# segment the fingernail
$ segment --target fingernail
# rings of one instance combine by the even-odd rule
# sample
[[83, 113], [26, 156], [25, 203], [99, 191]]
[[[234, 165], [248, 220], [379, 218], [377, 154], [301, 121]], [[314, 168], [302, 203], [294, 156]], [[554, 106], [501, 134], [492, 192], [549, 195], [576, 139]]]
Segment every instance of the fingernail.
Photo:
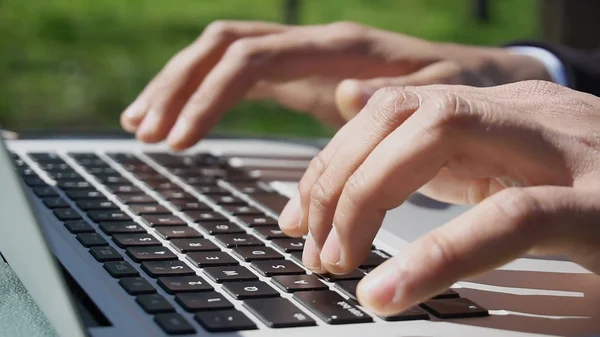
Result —
[[320, 258], [323, 264], [326, 264], [326, 269], [332, 272], [336, 272], [336, 270], [340, 268], [341, 260], [341, 252], [338, 234], [334, 225], [328, 236], [321, 252]]
[[321, 265], [321, 261], [319, 257], [319, 251], [313, 238], [311, 234], [309, 233], [306, 238], [303, 253], [302, 260], [304, 265], [312, 271], [318, 273], [322, 273], [323, 271]]
[[300, 192], [296, 191], [295, 195], [290, 199], [282, 211], [279, 218], [279, 224], [282, 229], [294, 229], [298, 227], [300, 223], [301, 215], [302, 211], [300, 201], [299, 193]]
[[145, 138], [151, 137], [158, 130], [160, 121], [159, 117], [159, 113], [155, 110], [151, 109], [147, 114], [143, 120], [139, 128], [137, 133], [138, 137]]
[[123, 113], [123, 114], [127, 119], [136, 120], [140, 118], [142, 114], [146, 111], [146, 106], [144, 102], [139, 99], [136, 99]]
[[187, 120], [181, 116], [180, 116], [174, 126], [171, 130], [167, 138], [168, 144], [173, 148], [179, 148], [179, 143], [184, 140], [188, 132], [189, 124]]
[[366, 306], [377, 312], [385, 311], [385, 308], [392, 304], [396, 303], [400, 300], [402, 296], [399, 285], [400, 281], [397, 269], [382, 265], [371, 272], [363, 278], [357, 290], [357, 293], [362, 305]]

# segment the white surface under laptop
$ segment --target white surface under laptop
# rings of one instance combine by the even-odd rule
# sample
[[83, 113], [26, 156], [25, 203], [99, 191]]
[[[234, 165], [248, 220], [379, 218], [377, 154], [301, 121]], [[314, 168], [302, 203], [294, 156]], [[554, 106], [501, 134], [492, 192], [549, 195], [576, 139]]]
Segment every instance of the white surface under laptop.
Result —
[[[466, 319], [396, 322], [388, 322], [375, 318], [375, 323], [332, 326], [313, 316], [318, 323], [316, 327], [279, 329], [269, 329], [257, 319], [253, 319], [261, 329], [220, 335], [249, 336], [302, 336], [309, 334], [321, 336], [516, 336], [540, 334], [549, 335], [582, 336], [600, 335], [600, 279], [572, 262], [541, 259], [521, 258], [497, 270], [454, 285], [460, 295], [468, 298], [490, 310], [491, 317]], [[385, 219], [383, 229], [377, 237], [376, 244], [390, 253], [400, 254], [410, 241], [427, 231], [443, 223], [464, 211], [464, 207], [441, 204], [417, 195], [403, 205], [389, 212]], [[165, 150], [160, 146], [150, 146], [127, 140], [76, 140], [23, 140], [8, 142], [8, 147], [15, 152], [42, 152], [47, 151], [72, 152], [102, 152], [131, 151], [139, 153], [146, 150]], [[245, 139], [216, 139], [203, 141], [191, 151], [207, 151], [218, 155], [236, 153], [278, 155], [313, 155], [317, 151], [313, 147], [282, 142]], [[120, 297], [122, 311], [104, 310], [117, 308], [108, 303], [112, 293], [124, 293], [118, 286], [99, 284], [88, 278], [75, 276], [81, 285], [115, 326], [134, 321], [155, 324], [150, 320], [136, 319], [123, 319], [120, 315], [136, 307]], [[283, 194], [291, 195], [296, 188], [293, 182], [276, 182], [272, 184]], [[89, 330], [92, 336], [112, 336], [110, 328], [94, 328]], [[63, 250], [57, 255], [61, 261], [70, 259], [63, 255], [77, 250]], [[148, 335], [160, 335], [159, 330], [141, 328]], [[96, 274], [93, 258], [89, 265], [91, 275]], [[236, 302], [236, 309], [247, 312], [240, 304]], [[42, 310], [53, 306], [41, 304]], [[49, 221], [44, 216], [41, 221]], [[196, 325], [198, 332], [203, 330]], [[41, 280], [39, 286], [44, 287]], [[87, 256], [81, 259], [89, 260]]]

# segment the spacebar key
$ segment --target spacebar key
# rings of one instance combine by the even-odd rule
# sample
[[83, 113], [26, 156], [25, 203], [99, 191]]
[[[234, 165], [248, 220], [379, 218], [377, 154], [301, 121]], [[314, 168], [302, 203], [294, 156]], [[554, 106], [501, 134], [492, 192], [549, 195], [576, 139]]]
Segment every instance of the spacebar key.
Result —
[[290, 301], [281, 297], [276, 298], [268, 298], [252, 299], [244, 301], [244, 306], [268, 326], [272, 328], [294, 327], [305, 326], [311, 326], [316, 324], [314, 320], [305, 314]]
[[295, 294], [294, 298], [312, 312], [329, 324], [346, 324], [353, 323], [372, 322], [372, 318], [361, 310], [351, 301], [346, 299], [334, 292], [327, 290], [326, 291], [300, 292]]

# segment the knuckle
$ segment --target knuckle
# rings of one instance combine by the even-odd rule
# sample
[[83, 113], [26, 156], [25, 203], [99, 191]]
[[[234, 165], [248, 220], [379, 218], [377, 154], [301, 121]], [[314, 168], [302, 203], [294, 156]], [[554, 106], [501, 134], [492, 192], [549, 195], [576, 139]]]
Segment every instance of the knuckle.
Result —
[[337, 21], [332, 23], [328, 24], [329, 29], [333, 32], [346, 35], [353, 35], [353, 33], [361, 33], [367, 28], [360, 24], [354, 22], [348, 21]]
[[512, 187], [500, 191], [489, 199], [497, 211], [503, 217], [509, 221], [506, 222], [518, 230], [530, 230], [537, 231], [536, 225], [544, 226], [543, 221], [538, 221], [543, 213], [542, 208], [538, 199], [529, 193], [524, 188]]
[[444, 133], [456, 130], [463, 130], [481, 121], [481, 117], [480, 109], [475, 109], [474, 104], [469, 99], [465, 99], [453, 93], [446, 93], [438, 95], [432, 96], [431, 103], [431, 109], [423, 109], [428, 115], [422, 117], [426, 120], [423, 123], [425, 130], [433, 133]]
[[432, 266], [446, 267], [456, 262], [458, 258], [458, 254], [456, 253], [456, 249], [451, 242], [451, 241], [446, 238], [438, 233], [425, 236], [423, 244], [426, 249], [424, 249], [430, 260]]
[[540, 80], [529, 80], [515, 83], [508, 86], [515, 86], [516, 91], [520, 94], [526, 96], [530, 96], [534, 95], [539, 96], [553, 96], [560, 92], [564, 90], [564, 87], [552, 82]]
[[230, 58], [236, 59], [240, 61], [245, 64], [255, 64], [259, 61], [265, 57], [266, 51], [260, 47], [255, 38], [242, 38], [244, 39], [239, 39], [232, 43], [227, 49], [225, 57]]
[[342, 194], [345, 199], [349, 201], [352, 206], [356, 206], [361, 205], [364, 201], [366, 195], [367, 195], [365, 179], [364, 175], [361, 169], [359, 168], [350, 176], [345, 185]]
[[[318, 153], [311, 161], [308, 167], [306, 177], [307, 175], [314, 176], [320, 176], [324, 172], [328, 162], [327, 155], [324, 150]], [[299, 182], [298, 187], [299, 193], [302, 199], [306, 200], [310, 197], [313, 186], [313, 182], [307, 179], [303, 179]]]
[[370, 116], [373, 123], [372, 124], [380, 128], [387, 129], [391, 127], [395, 127], [398, 122], [398, 112], [402, 110], [400, 107], [406, 102], [406, 95], [404, 91], [396, 89], [392, 87], [386, 87], [377, 90], [369, 102], [370, 102], [368, 110], [370, 112]]
[[333, 183], [331, 178], [327, 173], [323, 173], [323, 174], [315, 183], [312, 188], [310, 196], [311, 200], [311, 207], [314, 207], [318, 210], [325, 210], [333, 206], [335, 200]]
[[221, 41], [226, 40], [233, 38], [234, 33], [233, 24], [226, 20], [217, 20], [210, 23], [205, 29], [203, 35], [210, 37], [212, 39]]

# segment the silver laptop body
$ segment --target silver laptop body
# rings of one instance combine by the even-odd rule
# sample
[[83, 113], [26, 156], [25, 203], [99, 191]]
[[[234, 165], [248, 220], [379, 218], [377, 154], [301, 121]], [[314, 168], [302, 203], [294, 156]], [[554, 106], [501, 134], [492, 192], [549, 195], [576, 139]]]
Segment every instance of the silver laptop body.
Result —
[[[296, 307], [298, 320], [313, 319], [315, 326], [280, 328], [271, 328], [257, 315], [223, 289], [223, 285], [210, 279], [203, 268], [198, 268], [175, 249], [150, 226], [96, 180], [71, 154], [76, 153], [93, 153], [146, 194], [157, 199], [176, 215], [181, 215], [155, 192], [129, 172], [109, 154], [116, 153], [130, 153], [239, 226], [250, 235], [254, 230], [184, 182], [149, 156], [148, 152], [167, 152], [162, 145], [145, 145], [132, 140], [8, 140], [0, 147], [0, 251], [57, 331], [62, 336], [170, 336], [155, 320], [155, 316], [144, 311], [134, 296], [125, 291], [116, 278], [112, 277], [81, 243], [27, 185], [22, 184], [8, 149], [68, 201], [108, 245], [123, 256], [155, 290], [157, 294], [165, 298], [195, 331], [194, 336], [213, 336], [195, 318], [195, 314], [185, 309], [151, 277], [107, 234], [67, 197], [62, 189], [51, 185], [54, 181], [28, 153], [54, 153], [149, 233], [203, 279], [255, 325], [257, 329], [215, 333], [220, 336], [381, 336], [524, 336], [543, 335], [588, 336], [600, 335], [600, 278], [575, 264], [558, 257], [542, 259], [523, 257], [499, 269], [456, 284], [451, 288], [462, 298], [466, 298], [488, 310], [490, 316], [466, 318], [440, 318], [426, 310], [429, 320], [386, 321], [359, 307], [371, 322], [333, 325], [277, 286], [238, 257], [196, 223], [182, 216], [188, 226], [197, 230], [248, 269]], [[294, 193], [296, 182], [308, 160], [318, 151], [316, 147], [279, 141], [251, 139], [206, 139], [186, 153], [209, 153], [226, 160], [233, 165], [253, 172], [269, 181], [269, 188], [288, 197]], [[411, 240], [463, 212], [466, 208], [438, 203], [415, 194], [409, 201], [388, 214], [375, 242], [376, 248], [390, 254], [400, 254]], [[278, 214], [228, 183], [219, 183], [220, 187], [274, 218]], [[332, 282], [323, 281], [326, 286], [349, 303], [355, 303]], [[298, 261], [266, 239], [256, 236], [268, 247], [272, 247], [288, 260]]]

